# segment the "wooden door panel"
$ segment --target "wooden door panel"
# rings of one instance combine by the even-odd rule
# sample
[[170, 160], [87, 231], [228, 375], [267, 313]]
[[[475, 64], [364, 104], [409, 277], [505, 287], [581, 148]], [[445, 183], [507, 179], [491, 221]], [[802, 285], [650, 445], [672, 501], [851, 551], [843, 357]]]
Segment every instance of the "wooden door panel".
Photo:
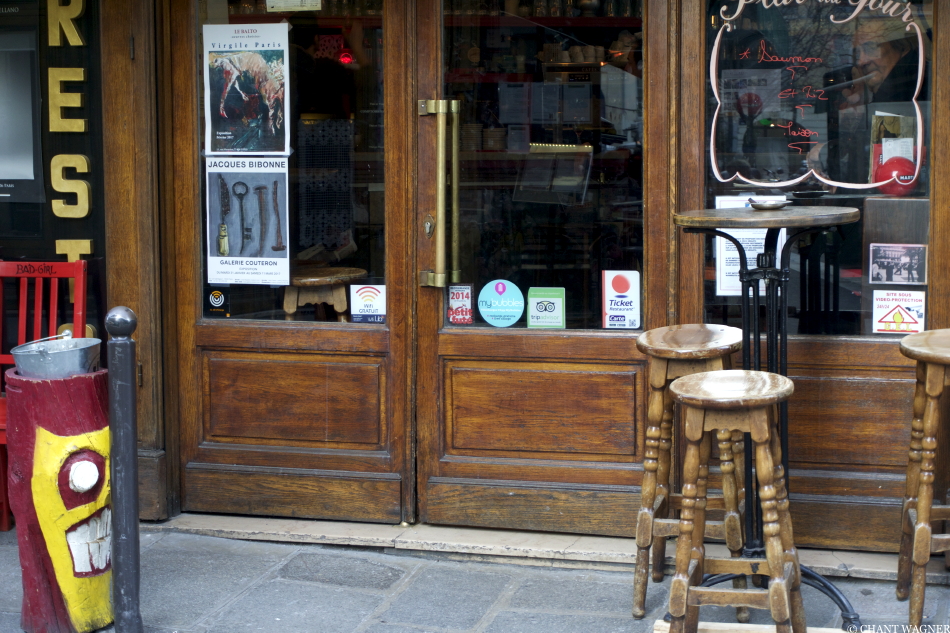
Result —
[[490, 452], [498, 454], [516, 454], [521, 458], [589, 459], [592, 455], [607, 456], [616, 461], [632, 462], [636, 455], [636, 420], [638, 383], [641, 365], [545, 363], [453, 361], [445, 364], [446, 432], [446, 453], [456, 455], [475, 455]]
[[192, 463], [185, 466], [184, 487], [190, 511], [238, 514], [267, 515], [394, 523], [400, 522], [401, 502], [401, 477], [395, 473], [367, 473], [273, 467], [259, 467]]
[[250, 352], [223, 352], [209, 351], [204, 354], [206, 439], [216, 442], [273, 443], [289, 446], [319, 446], [337, 448], [381, 449], [381, 442], [385, 434], [385, 373], [382, 358], [300, 354], [262, 354]]
[[542, 483], [532, 485], [522, 482], [495, 480], [462, 480], [447, 478], [430, 478], [426, 484], [427, 522], [434, 523], [526, 530], [568, 532], [614, 536], [634, 537], [640, 501], [639, 489], [622, 486], [601, 486]]
[[793, 370], [790, 377], [795, 381], [795, 393], [789, 403], [789, 456], [792, 467], [807, 464], [825, 464], [904, 468], [907, 462], [914, 384], [913, 374], [904, 378], [879, 376], [856, 379], [853, 371], [823, 372], [819, 375], [807, 376]]

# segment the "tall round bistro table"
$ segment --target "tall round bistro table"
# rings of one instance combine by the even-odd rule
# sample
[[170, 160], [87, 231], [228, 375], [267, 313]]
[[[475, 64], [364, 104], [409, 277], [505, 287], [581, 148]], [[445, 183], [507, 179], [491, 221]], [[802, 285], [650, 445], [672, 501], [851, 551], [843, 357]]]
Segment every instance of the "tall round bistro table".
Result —
[[[790, 259], [792, 246], [800, 237], [859, 220], [861, 212], [857, 208], [822, 206], [790, 206], [779, 210], [761, 211], [749, 208], [711, 209], [687, 211], [673, 215], [674, 224], [684, 228], [684, 232], [714, 235], [730, 241], [738, 250], [743, 340], [742, 359], [744, 369], [761, 370], [761, 332], [759, 316], [760, 297], [760, 281], [764, 281], [766, 360], [766, 370], [787, 376], [787, 283], [790, 277]], [[761, 510], [755, 500], [755, 480], [752, 473], [752, 459], [745, 459], [745, 496], [746, 546], [742, 555], [750, 557], [762, 557], [763, 551]], [[844, 630], [855, 630], [861, 626], [859, 617], [845, 596], [831, 582], [802, 564], [802, 581], [827, 595], [841, 610]], [[754, 269], [747, 266], [745, 250], [738, 239], [720, 229], [767, 229], [763, 252], [758, 254]], [[783, 467], [789, 484], [788, 449], [788, 418], [787, 401], [780, 404], [780, 429]], [[735, 578], [733, 573], [707, 578], [702, 584], [709, 586]], [[780, 252], [777, 245], [781, 229], [787, 229], [789, 234]], [[752, 455], [751, 438], [745, 434], [745, 455]]]

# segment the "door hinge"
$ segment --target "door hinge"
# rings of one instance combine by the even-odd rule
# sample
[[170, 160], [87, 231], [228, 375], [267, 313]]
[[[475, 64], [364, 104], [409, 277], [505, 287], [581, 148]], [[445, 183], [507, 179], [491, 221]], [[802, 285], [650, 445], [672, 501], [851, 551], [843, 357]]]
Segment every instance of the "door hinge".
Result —
[[141, 362], [137, 362], [137, 383], [139, 387], [142, 387], [144, 382], [143, 377], [143, 365]]

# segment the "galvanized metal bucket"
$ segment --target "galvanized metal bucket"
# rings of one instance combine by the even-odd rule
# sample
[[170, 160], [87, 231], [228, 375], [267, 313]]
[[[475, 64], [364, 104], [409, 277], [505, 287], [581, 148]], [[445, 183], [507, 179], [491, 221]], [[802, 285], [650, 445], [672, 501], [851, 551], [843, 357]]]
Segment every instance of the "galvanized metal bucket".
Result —
[[100, 338], [66, 338], [58, 340], [40, 340], [15, 347], [11, 350], [19, 375], [27, 378], [40, 379], [61, 379], [75, 375], [93, 372], [98, 369], [100, 353]]

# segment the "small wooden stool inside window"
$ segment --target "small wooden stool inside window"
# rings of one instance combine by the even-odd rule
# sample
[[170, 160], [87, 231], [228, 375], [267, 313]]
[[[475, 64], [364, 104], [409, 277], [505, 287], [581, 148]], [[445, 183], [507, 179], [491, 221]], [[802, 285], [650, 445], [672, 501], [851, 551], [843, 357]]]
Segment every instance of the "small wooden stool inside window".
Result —
[[[687, 445], [684, 466], [682, 506], [676, 554], [676, 567], [670, 590], [669, 610], [672, 617], [670, 632], [675, 633], [696, 632], [699, 620], [699, 607], [703, 605], [742, 606], [769, 610], [776, 625], [776, 633], [803, 633], [807, 628], [800, 590], [801, 578], [797, 551], [794, 542], [777, 426], [779, 403], [788, 399], [794, 391], [793, 381], [777, 374], [755, 371], [727, 370], [690, 375], [674, 381], [669, 387], [675, 401], [683, 405], [684, 434]], [[708, 462], [713, 431], [721, 444], [730, 442], [734, 431], [750, 433], [754, 445], [758, 494], [761, 506], [766, 559], [737, 558], [719, 559], [705, 558], [704, 539]], [[768, 589], [727, 589], [699, 586], [705, 573], [762, 575], [766, 570], [769, 576]], [[723, 480], [734, 477], [734, 467], [725, 454], [721, 456]]]
[[902, 519], [902, 532], [898, 563], [897, 600], [909, 600], [909, 626], [921, 626], [926, 584], [926, 568], [932, 552], [950, 552], [950, 534], [933, 534], [932, 522], [950, 520], [950, 505], [933, 504], [935, 459], [942, 422], [939, 417], [939, 400], [950, 377], [950, 328], [912, 334], [901, 340], [900, 347], [902, 354], [916, 361], [916, 388], [913, 403], [913, 415]]
[[[731, 354], [740, 350], [742, 345], [742, 330], [728, 326], [691, 324], [658, 328], [643, 333], [637, 340], [637, 348], [649, 357], [649, 397], [641, 504], [637, 521], [636, 536], [638, 549], [634, 582], [633, 614], [636, 619], [644, 617], [650, 553], [652, 548], [653, 582], [662, 582], [664, 574], [666, 539], [679, 534], [678, 520], [668, 518], [672, 507], [678, 504], [680, 496], [671, 494], [670, 477], [673, 417], [673, 402], [668, 386], [671, 381], [690, 374], [731, 368]], [[741, 555], [742, 539], [737, 490], [725, 491], [721, 507], [727, 511], [724, 522], [707, 522], [706, 537], [725, 539], [729, 548], [737, 556]], [[742, 470], [742, 434], [736, 431], [733, 447], [722, 447], [720, 451], [735, 452], [741, 490]], [[744, 611], [739, 613], [739, 621], [748, 621], [748, 613]], [[738, 586], [744, 586], [744, 579], [739, 579]]]

